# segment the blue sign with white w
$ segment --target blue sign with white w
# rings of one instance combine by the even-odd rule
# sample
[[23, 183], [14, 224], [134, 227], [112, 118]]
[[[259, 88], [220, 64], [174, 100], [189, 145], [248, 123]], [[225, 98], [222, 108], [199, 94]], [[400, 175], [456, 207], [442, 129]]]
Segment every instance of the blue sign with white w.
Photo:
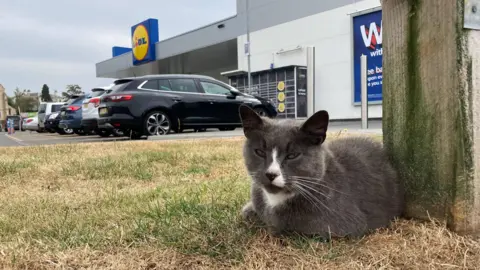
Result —
[[382, 10], [354, 17], [353, 20], [353, 33], [354, 81], [354, 102], [357, 103], [361, 102], [361, 73], [360, 58], [362, 54], [367, 56], [367, 94], [369, 102], [382, 100], [382, 57], [383, 53], [382, 44]]

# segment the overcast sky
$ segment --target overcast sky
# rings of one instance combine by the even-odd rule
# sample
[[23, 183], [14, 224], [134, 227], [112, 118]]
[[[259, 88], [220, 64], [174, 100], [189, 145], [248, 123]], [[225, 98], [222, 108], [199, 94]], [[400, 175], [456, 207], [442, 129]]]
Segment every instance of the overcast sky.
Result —
[[87, 93], [92, 87], [110, 85], [111, 79], [100, 79], [95, 77], [95, 63], [111, 58], [111, 46], [130, 47], [130, 31], [131, 26], [148, 18], [158, 18], [160, 40], [188, 31], [235, 14], [236, 10], [236, 0], [143, 0], [139, 1], [123, 0], [14, 0], [1, 0], [0, 5], [0, 82], [7, 90], [7, 94], [12, 94], [15, 88], [29, 89], [33, 92], [40, 92], [42, 86], [45, 82], [50, 88], [51, 94], [55, 89], [62, 92], [67, 84], [79, 84]]

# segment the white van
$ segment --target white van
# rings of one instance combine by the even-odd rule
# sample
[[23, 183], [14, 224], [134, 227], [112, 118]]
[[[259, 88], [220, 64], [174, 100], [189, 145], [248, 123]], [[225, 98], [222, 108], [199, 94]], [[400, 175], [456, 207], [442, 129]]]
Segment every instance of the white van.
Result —
[[51, 113], [60, 112], [61, 107], [64, 105], [64, 102], [41, 102], [39, 106], [38, 113], [38, 129], [41, 133], [43, 131], [45, 127], [44, 123], [45, 119], [45, 116], [51, 114]]

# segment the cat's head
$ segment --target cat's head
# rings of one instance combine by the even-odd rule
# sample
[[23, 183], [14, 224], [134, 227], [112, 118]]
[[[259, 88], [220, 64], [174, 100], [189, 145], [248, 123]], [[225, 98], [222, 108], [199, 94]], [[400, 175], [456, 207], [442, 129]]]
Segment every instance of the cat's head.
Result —
[[295, 120], [274, 120], [261, 117], [254, 111], [247, 106], [242, 105], [239, 110], [246, 141], [244, 148], [244, 156], [246, 167], [253, 180], [267, 191], [271, 193], [284, 192], [294, 192], [294, 184], [299, 177], [309, 177], [313, 178], [323, 171], [322, 146], [326, 138], [326, 134], [329, 120], [329, 116], [327, 112], [322, 110], [317, 112], [309, 118], [301, 125], [296, 124]]

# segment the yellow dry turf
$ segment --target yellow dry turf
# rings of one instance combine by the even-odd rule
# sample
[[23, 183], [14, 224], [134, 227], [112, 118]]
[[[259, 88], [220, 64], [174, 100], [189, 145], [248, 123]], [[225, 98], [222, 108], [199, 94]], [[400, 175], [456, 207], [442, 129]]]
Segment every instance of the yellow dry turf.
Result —
[[480, 265], [480, 242], [450, 233], [442, 223], [401, 220], [393, 223], [390, 229], [381, 230], [361, 239], [324, 241], [296, 237], [279, 239], [270, 236], [261, 228], [253, 228], [242, 222], [238, 212], [249, 197], [249, 183], [241, 152], [243, 138], [185, 141], [138, 141], [9, 148], [0, 148], [0, 268], [5, 269], [405, 269], [474, 269]]

